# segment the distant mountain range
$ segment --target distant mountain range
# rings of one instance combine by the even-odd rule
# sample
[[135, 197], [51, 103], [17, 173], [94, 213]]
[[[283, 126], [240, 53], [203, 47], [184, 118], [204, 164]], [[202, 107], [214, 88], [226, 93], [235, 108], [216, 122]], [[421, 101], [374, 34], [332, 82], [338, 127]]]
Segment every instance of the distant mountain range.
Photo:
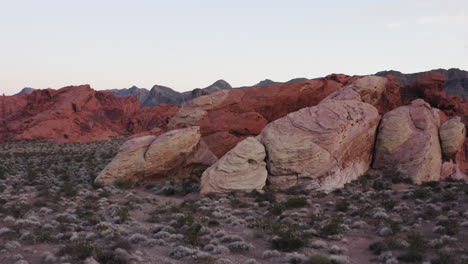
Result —
[[[229, 83], [223, 80], [219, 80], [207, 87], [203, 88], [197, 88], [190, 91], [182, 92], [178, 92], [169, 87], [158, 85], [154, 85], [150, 90], [133, 86], [131, 88], [103, 90], [112, 93], [119, 97], [127, 97], [135, 94], [144, 107], [150, 107], [165, 104], [181, 105], [185, 102], [200, 96], [209, 94], [218, 91], [228, 89], [243, 89], [243, 88], [264, 86], [274, 84], [293, 83], [308, 80], [307, 78], [296, 78], [285, 82], [278, 82], [268, 79], [263, 80], [258, 83], [253, 85], [233, 88]], [[461, 96], [468, 101], [468, 71], [453, 68], [448, 70], [442, 69], [432, 70], [443, 74], [446, 78], [444, 89], [448, 95], [452, 95]], [[393, 75], [399, 81], [407, 85], [411, 84], [424, 72], [405, 74], [398, 71], [391, 70], [389, 71], [382, 71], [375, 74], [379, 76], [385, 76], [389, 74]], [[23, 89], [15, 95], [26, 93], [30, 93], [35, 89], [27, 87]]]

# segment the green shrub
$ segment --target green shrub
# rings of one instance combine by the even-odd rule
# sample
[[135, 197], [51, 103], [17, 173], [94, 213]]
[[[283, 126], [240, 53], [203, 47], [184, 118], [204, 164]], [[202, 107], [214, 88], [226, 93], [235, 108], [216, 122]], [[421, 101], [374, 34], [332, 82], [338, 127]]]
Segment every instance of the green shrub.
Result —
[[444, 233], [451, 236], [456, 235], [459, 231], [459, 225], [457, 221], [458, 220], [451, 219], [449, 220], [445, 220], [438, 223], [438, 225], [443, 226], [444, 228]]
[[336, 218], [332, 218], [331, 221], [320, 230], [320, 234], [322, 237], [326, 237], [339, 234], [342, 231], [340, 226], [342, 222], [341, 218], [335, 217]]
[[380, 255], [382, 252], [387, 250], [388, 249], [387, 245], [383, 242], [379, 241], [380, 242], [375, 242], [369, 245], [368, 249], [375, 255]]
[[119, 218], [118, 223], [120, 224], [124, 223], [128, 221], [130, 215], [129, 214], [129, 208], [125, 206], [123, 206], [119, 208], [117, 213]]
[[343, 212], [347, 212], [349, 207], [351, 204], [349, 200], [347, 199], [340, 199], [336, 204], [335, 206], [335, 210], [338, 211]]
[[284, 204], [282, 203], [275, 203], [273, 204], [272, 204], [269, 210], [271, 214], [276, 215], [281, 215], [284, 210], [286, 210], [286, 208]]
[[415, 190], [413, 194], [414, 196], [414, 198], [421, 199], [426, 199], [430, 197], [431, 197], [431, 193], [428, 189], [424, 188], [419, 189]]
[[312, 256], [307, 260], [306, 264], [334, 264], [328, 257], [323, 255], [317, 254]]
[[386, 190], [390, 188], [390, 183], [388, 181], [381, 179], [379, 179], [375, 181], [374, 182], [372, 186], [375, 190]]
[[77, 192], [73, 183], [69, 182], [64, 182], [62, 186], [61, 187], [61, 193], [63, 193], [65, 197], [71, 198], [76, 196]]
[[197, 246], [201, 245], [200, 236], [201, 225], [197, 223], [190, 225], [188, 229], [183, 233], [184, 237], [184, 240], [188, 243], [192, 245]]
[[0, 166], [0, 179], [6, 179], [6, 177], [9, 171], [6, 167]]
[[134, 187], [136, 185], [133, 182], [125, 179], [119, 178], [121, 179], [117, 179], [114, 184], [117, 188], [124, 189], [130, 189]]
[[272, 192], [265, 192], [261, 193], [257, 191], [254, 191], [253, 193], [255, 196], [255, 202], [260, 203], [266, 201], [271, 202], [269, 203], [274, 203], [276, 202], [276, 198], [274, 193]]
[[299, 208], [307, 206], [307, 201], [306, 197], [289, 197], [284, 203], [286, 209], [297, 208]]
[[274, 225], [272, 228], [273, 237], [271, 241], [272, 247], [277, 250], [286, 252], [290, 252], [295, 251], [307, 245], [308, 241], [308, 238], [297, 225], [280, 224], [278, 225]]
[[82, 239], [72, 241], [70, 244], [68, 244], [63, 248], [59, 251], [59, 255], [67, 255], [71, 256], [76, 259], [83, 260], [87, 258], [92, 256], [97, 253], [98, 249], [91, 241]]
[[408, 240], [409, 246], [402, 255], [397, 258], [400, 260], [406, 262], [420, 262], [424, 260], [425, 255], [427, 248], [427, 242], [424, 238], [424, 237], [418, 234], [414, 233], [413, 234], [409, 234], [407, 238]]

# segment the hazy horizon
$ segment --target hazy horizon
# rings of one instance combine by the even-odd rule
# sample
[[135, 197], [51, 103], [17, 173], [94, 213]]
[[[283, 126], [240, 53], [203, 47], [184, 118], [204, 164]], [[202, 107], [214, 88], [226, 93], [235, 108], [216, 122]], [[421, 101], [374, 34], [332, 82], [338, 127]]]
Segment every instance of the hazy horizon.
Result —
[[313, 78], [335, 73], [354, 75], [372, 74], [384, 70], [397, 70], [407, 74], [441, 68], [453, 68], [468, 69], [468, 16], [468, 2], [460, 0], [443, 1], [439, 0], [385, 1], [338, 1], [322, 2], [299, 0], [286, 2], [265, 0], [225, 2], [211, 0], [195, 1], [93, 1], [87, 0], [76, 2], [53, 0], [37, 1], [22, 0], [0, 2], [0, 27], [3, 39], [0, 43], [0, 93], [9, 95], [17, 93], [24, 87], [56, 89], [70, 85], [89, 84], [97, 90], [127, 88], [134, 86], [150, 89], [155, 84], [167, 86], [179, 91], [205, 87], [222, 78], [235, 87], [251, 85], [265, 79], [284, 82], [297, 77]]

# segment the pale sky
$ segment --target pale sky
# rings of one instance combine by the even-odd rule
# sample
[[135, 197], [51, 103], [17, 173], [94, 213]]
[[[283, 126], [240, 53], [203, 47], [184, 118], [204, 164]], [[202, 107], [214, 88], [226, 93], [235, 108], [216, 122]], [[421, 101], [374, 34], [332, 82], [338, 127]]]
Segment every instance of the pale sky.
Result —
[[180, 91], [206, 86], [218, 79], [223, 79], [235, 86], [251, 85], [265, 78], [283, 82], [296, 77], [314, 78], [332, 73], [365, 74], [392, 69], [404, 72], [415, 72], [438, 68], [454, 68], [468, 69], [468, 0], [350, 0], [332, 1], [292, 0], [169, 0], [162, 1], [156, 0], [0, 0], [0, 93], [14, 94], [24, 87], [45, 88], [60, 88], [68, 85], [89, 84], [96, 89], [127, 88], [133, 85], [150, 88], [155, 84], [165, 85]]

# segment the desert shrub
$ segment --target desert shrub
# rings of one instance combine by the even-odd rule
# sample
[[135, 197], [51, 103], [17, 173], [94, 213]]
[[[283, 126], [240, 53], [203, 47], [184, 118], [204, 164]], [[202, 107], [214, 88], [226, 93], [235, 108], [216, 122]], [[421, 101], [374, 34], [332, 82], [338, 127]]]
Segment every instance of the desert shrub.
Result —
[[344, 212], [348, 211], [348, 209], [351, 204], [349, 200], [347, 199], [341, 199], [336, 203], [335, 208], [336, 211]]
[[0, 179], [6, 179], [6, 177], [8, 173], [9, 170], [5, 167], [1, 166], [0, 167]]
[[453, 236], [459, 232], [459, 225], [457, 221], [458, 220], [451, 219], [449, 220], [445, 220], [438, 223], [436, 224], [444, 227], [443, 231], [445, 234]]
[[195, 258], [196, 263], [201, 264], [214, 264], [218, 259], [219, 258], [208, 255], [202, 255], [204, 256], [199, 256]]
[[201, 224], [196, 223], [189, 226], [189, 228], [183, 233], [184, 237], [184, 240], [188, 243], [192, 245], [197, 246], [201, 245], [200, 236], [200, 231], [202, 227]]
[[21, 218], [31, 209], [31, 205], [23, 203], [16, 203], [1, 207], [0, 208], [0, 213], [1, 213], [13, 216], [15, 218]]
[[125, 206], [123, 206], [118, 208], [117, 214], [119, 218], [118, 222], [119, 224], [124, 223], [128, 221], [130, 215], [129, 214], [129, 208]]
[[375, 255], [379, 255], [384, 251], [388, 250], [388, 249], [387, 245], [383, 242], [381, 241], [377, 241], [379, 242], [375, 242], [369, 245], [368, 249]]
[[400, 260], [406, 262], [420, 262], [424, 260], [425, 255], [427, 248], [427, 242], [424, 238], [424, 237], [418, 234], [414, 233], [408, 235], [407, 239], [409, 244], [409, 246], [404, 252], [402, 255], [397, 258]]
[[114, 184], [117, 188], [124, 189], [130, 189], [134, 187], [135, 185], [134, 183], [128, 180], [120, 178], [121, 179], [117, 179]]
[[307, 245], [308, 241], [308, 237], [304, 234], [300, 227], [296, 225], [282, 224], [274, 225], [272, 228], [273, 237], [271, 241], [272, 248], [281, 251], [288, 252], [295, 251]]
[[323, 214], [311, 213], [309, 216], [309, 225], [314, 226], [314, 225], [322, 220], [323, 220], [324, 217]]
[[195, 192], [197, 192], [199, 191], [199, 187], [197, 179], [193, 178], [188, 178], [190, 179], [183, 179], [182, 182], [181, 190], [181, 194], [184, 195]]
[[234, 208], [244, 208], [248, 207], [248, 204], [240, 200], [239, 198], [235, 197], [230, 199], [230, 205]]
[[274, 193], [272, 192], [265, 192], [261, 193], [257, 191], [254, 191], [253, 193], [255, 197], [255, 202], [260, 203], [266, 201], [272, 203], [276, 202], [276, 198]]
[[274, 215], [281, 215], [284, 210], [286, 210], [286, 208], [284, 204], [282, 203], [275, 203], [271, 205], [269, 209], [269, 212]]
[[39, 177], [38, 171], [36, 170], [31, 169], [29, 168], [26, 173], [26, 180], [29, 182], [31, 182], [35, 180]]
[[220, 224], [217, 220], [213, 219], [210, 219], [208, 222], [208, 226], [211, 227], [215, 227], [220, 225]]
[[423, 215], [422, 215], [424, 219], [431, 219], [437, 217], [440, 213], [434, 207], [430, 206], [426, 206], [423, 211]]
[[379, 179], [374, 181], [372, 187], [376, 190], [386, 190], [390, 188], [390, 183], [388, 181], [381, 179]]
[[319, 233], [322, 237], [326, 237], [339, 234], [342, 231], [341, 228], [342, 219], [338, 217], [334, 217], [336, 218], [332, 218], [329, 223], [322, 227], [322, 228]]
[[392, 210], [398, 203], [398, 202], [390, 198], [386, 198], [386, 199], [381, 200], [380, 205], [381, 203], [381, 206], [385, 208], [387, 210]]
[[77, 192], [77, 191], [74, 184], [70, 182], [64, 182], [61, 187], [60, 192], [66, 197], [71, 198], [76, 196]]
[[286, 209], [299, 208], [307, 206], [307, 201], [306, 197], [289, 197], [284, 203]]
[[414, 198], [421, 199], [426, 199], [430, 197], [431, 197], [431, 193], [428, 189], [424, 188], [419, 189], [415, 190], [413, 194]]
[[52, 232], [49, 230], [47, 230], [40, 228], [33, 230], [34, 236], [34, 242], [37, 243], [45, 243], [50, 242], [53, 240], [52, 236]]
[[442, 193], [442, 201], [447, 202], [456, 201], [458, 197], [457, 198], [457, 193], [449, 190], [447, 190]]
[[323, 255], [318, 254], [311, 256], [306, 262], [306, 264], [334, 264], [328, 257]]
[[88, 240], [80, 239], [76, 240], [75, 240], [68, 244], [59, 251], [59, 255], [68, 255], [80, 260], [83, 260], [87, 258], [92, 256], [97, 253], [98, 249], [95, 245], [95, 244]]

